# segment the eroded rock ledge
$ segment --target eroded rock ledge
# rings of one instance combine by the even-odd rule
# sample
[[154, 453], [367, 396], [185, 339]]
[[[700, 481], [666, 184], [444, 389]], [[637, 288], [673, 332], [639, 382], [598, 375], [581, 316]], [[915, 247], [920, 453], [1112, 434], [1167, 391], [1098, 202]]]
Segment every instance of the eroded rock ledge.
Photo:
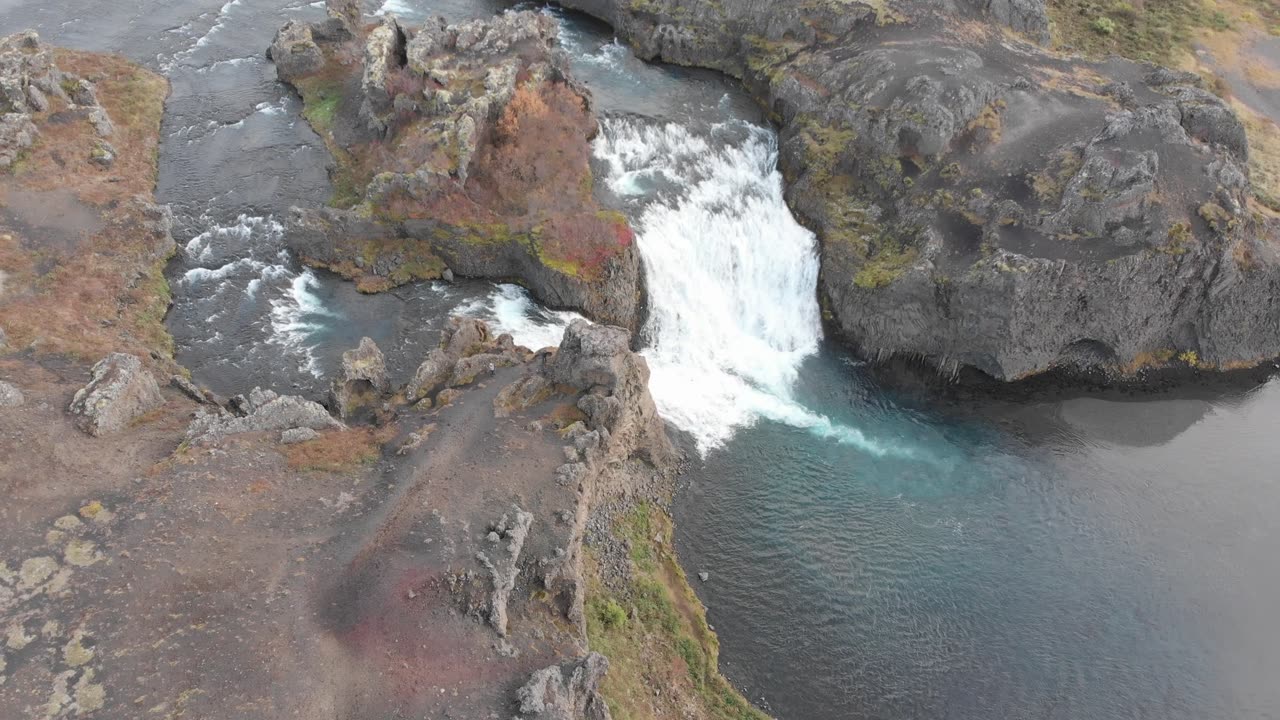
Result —
[[593, 197], [589, 142], [598, 130], [588, 94], [569, 76], [567, 59], [557, 45], [555, 21], [536, 12], [514, 12], [450, 27], [437, 18], [416, 29], [388, 15], [378, 25], [362, 28], [342, 2], [330, 2], [328, 21], [314, 24], [291, 22], [280, 30], [270, 50], [280, 78], [297, 89], [305, 101], [304, 114], [334, 154], [335, 209], [295, 209], [288, 222], [287, 241], [307, 262], [334, 269], [369, 292], [448, 273], [521, 282], [545, 305], [577, 309], [602, 322], [634, 328], [639, 304], [639, 265], [633, 235], [624, 217], [599, 205]]
[[819, 284], [831, 321], [869, 359], [905, 356], [922, 359], [948, 373], [969, 367], [1006, 382], [1057, 369], [1128, 379], [1162, 366], [1229, 369], [1253, 366], [1280, 356], [1280, 221], [1250, 197], [1245, 130], [1230, 109], [1192, 76], [1117, 59], [1100, 63], [1056, 56], [1006, 33], [1002, 24], [1041, 38], [1046, 24], [1043, 2], [970, 2], [949, 10], [930, 2], [910, 0], [870, 4], [829, 0], [800, 4], [705, 0], [568, 0], [565, 4], [609, 21], [642, 57], [713, 68], [740, 78], [780, 124], [781, 156], [791, 207], [819, 235], [823, 267]]

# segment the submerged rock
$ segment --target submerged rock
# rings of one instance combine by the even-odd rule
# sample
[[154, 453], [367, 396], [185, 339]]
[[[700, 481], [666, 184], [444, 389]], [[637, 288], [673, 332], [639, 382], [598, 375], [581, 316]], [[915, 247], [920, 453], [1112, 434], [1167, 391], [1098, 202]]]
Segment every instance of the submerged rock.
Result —
[[92, 367], [90, 382], [76, 393], [68, 410], [73, 415], [76, 427], [95, 437], [121, 432], [136, 418], [163, 405], [165, 401], [154, 378], [136, 356], [119, 353], [112, 353]]

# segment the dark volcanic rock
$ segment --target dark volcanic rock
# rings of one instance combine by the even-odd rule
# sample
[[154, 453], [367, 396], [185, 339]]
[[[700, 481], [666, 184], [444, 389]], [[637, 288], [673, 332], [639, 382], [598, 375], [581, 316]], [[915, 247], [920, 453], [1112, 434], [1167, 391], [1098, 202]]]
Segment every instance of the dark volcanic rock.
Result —
[[949, 372], [968, 366], [1005, 382], [1060, 368], [1131, 378], [1147, 366], [1176, 364], [1223, 369], [1254, 365], [1280, 355], [1280, 265], [1277, 221], [1250, 210], [1245, 129], [1222, 100], [1196, 86], [1196, 77], [1115, 59], [1100, 63], [1056, 56], [963, 13], [972, 7], [1033, 36], [1043, 36], [1043, 5], [1033, 0], [973, 0], [947, 12], [933, 3], [904, 0], [879, 7], [828, 0], [804, 4], [658, 0], [641, 4], [598, 0], [571, 0], [565, 4], [602, 17], [646, 57], [714, 68], [741, 78], [780, 125], [780, 163], [788, 183], [788, 203], [821, 240], [820, 291], [840, 332], [867, 358], [916, 357]]
[[589, 142], [598, 130], [586, 91], [569, 77], [567, 57], [558, 49], [555, 20], [535, 12], [513, 12], [451, 26], [436, 18], [419, 28], [404, 27], [392, 16], [353, 39], [322, 40], [319, 26], [291, 23], [282, 28], [271, 51], [281, 79], [297, 88], [308, 105], [322, 104], [324, 111], [306, 114], [337, 157], [333, 180], [343, 190], [342, 209], [301, 209], [291, 214], [286, 241], [306, 260], [356, 280], [362, 290], [377, 291], [415, 280], [457, 275], [518, 280], [546, 305], [577, 309], [604, 321], [632, 328], [638, 321], [639, 263], [632, 233], [623, 215], [605, 210], [592, 195]]

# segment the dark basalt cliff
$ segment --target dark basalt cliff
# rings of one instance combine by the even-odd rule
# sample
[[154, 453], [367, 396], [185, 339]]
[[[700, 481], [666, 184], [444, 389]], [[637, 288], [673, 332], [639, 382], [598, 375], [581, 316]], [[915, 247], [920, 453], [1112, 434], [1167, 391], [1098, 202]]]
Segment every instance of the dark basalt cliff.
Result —
[[289, 219], [289, 244], [306, 260], [356, 280], [362, 290], [377, 291], [410, 281], [452, 274], [519, 281], [546, 305], [577, 309], [599, 320], [634, 329], [639, 305], [639, 260], [626, 218], [599, 205], [594, 198], [589, 145], [598, 128], [587, 93], [568, 76], [566, 56], [557, 48], [555, 21], [534, 12], [518, 12], [450, 27], [436, 19], [419, 28], [403, 26], [392, 16], [366, 29], [352, 22], [345, 2], [330, 3], [328, 21], [313, 24], [287, 23], [270, 48], [280, 78], [298, 89], [305, 103], [304, 115], [334, 153], [335, 209], [297, 209]]
[[565, 4], [609, 21], [642, 57], [718, 69], [741, 79], [780, 125], [781, 162], [793, 211], [820, 236], [822, 263], [820, 290], [830, 317], [848, 341], [866, 357], [910, 356], [950, 373], [969, 367], [1006, 382], [1050, 371], [1093, 372], [1127, 380], [1159, 365], [1228, 369], [1253, 366], [1280, 356], [1280, 220], [1251, 200], [1247, 167], [1248, 143], [1240, 119], [1192, 75], [1116, 59], [1101, 63], [1060, 57], [1009, 32], [1009, 27], [1041, 40], [1049, 24], [1037, 2], [972, 2], [957, 6], [918, 2], [868, 4], [823, 0], [796, 4], [712, 0], [569, 0]]

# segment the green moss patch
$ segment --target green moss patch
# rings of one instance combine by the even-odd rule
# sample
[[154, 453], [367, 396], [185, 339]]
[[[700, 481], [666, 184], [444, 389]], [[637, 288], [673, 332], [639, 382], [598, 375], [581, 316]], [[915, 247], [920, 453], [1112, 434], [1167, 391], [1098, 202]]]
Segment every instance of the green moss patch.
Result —
[[623, 588], [607, 588], [600, 582], [593, 553], [588, 549], [589, 588], [586, 612], [590, 648], [606, 654], [611, 664], [601, 689], [615, 720], [635, 720], [664, 717], [682, 717], [694, 709], [697, 717], [721, 720], [763, 720], [767, 717], [744, 699], [718, 672], [719, 641], [706, 623], [705, 612], [689, 585], [670, 547], [672, 527], [668, 514], [648, 503], [640, 505], [615, 522], [614, 533], [627, 542], [634, 569], [630, 581]]

